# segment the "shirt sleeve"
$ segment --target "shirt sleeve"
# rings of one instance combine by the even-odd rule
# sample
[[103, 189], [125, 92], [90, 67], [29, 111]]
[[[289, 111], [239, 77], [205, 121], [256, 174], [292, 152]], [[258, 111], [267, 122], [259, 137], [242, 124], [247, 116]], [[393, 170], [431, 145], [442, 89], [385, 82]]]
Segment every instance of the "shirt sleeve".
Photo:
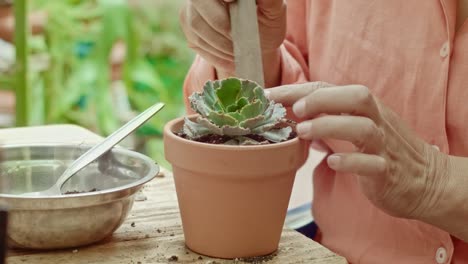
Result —
[[[307, 0], [288, 1], [287, 22], [287, 35], [285, 40], [280, 47], [281, 65], [281, 72], [280, 85], [307, 82], [309, 79], [309, 71], [307, 61], [306, 17], [306, 10]], [[186, 77], [183, 88], [186, 111], [189, 115], [193, 113], [188, 101], [188, 96], [194, 92], [202, 90], [203, 86], [206, 81], [216, 79], [216, 72], [214, 67], [201, 57], [197, 55]]]

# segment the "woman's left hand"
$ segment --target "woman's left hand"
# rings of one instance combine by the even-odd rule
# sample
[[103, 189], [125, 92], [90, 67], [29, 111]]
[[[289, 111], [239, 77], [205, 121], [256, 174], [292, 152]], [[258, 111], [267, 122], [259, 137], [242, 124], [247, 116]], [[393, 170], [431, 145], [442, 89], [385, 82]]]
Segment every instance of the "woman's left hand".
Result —
[[438, 201], [448, 180], [448, 175], [445, 171], [448, 159], [435, 148], [425, 142], [414, 134], [395, 113], [385, 106], [371, 93], [367, 87], [359, 85], [335, 86], [320, 82], [289, 85], [268, 89], [267, 94], [269, 98], [286, 106], [292, 106], [294, 114], [302, 121], [297, 126], [297, 133], [300, 138], [312, 141], [326, 139], [344, 140], [350, 142], [356, 147], [354, 152], [346, 153], [335, 153], [327, 157], [328, 166], [335, 171], [358, 174], [358, 182], [363, 192], [371, 202], [391, 215], [408, 218], [418, 218], [433, 207]]

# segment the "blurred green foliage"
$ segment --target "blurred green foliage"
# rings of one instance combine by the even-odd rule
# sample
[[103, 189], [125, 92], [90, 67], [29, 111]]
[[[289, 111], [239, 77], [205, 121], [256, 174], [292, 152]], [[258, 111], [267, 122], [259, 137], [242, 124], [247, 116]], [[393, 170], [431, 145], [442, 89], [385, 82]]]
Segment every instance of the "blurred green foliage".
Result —
[[[47, 12], [47, 21], [44, 32], [40, 35], [30, 36], [28, 42], [30, 68], [28, 75], [34, 100], [30, 100], [29, 113], [26, 125], [34, 125], [52, 123], [73, 123], [83, 126], [104, 136], [116, 130], [125, 121], [118, 114], [112, 100], [111, 83], [112, 70], [110, 60], [111, 50], [118, 43], [124, 47], [125, 59], [117, 77], [123, 83], [132, 110], [137, 114], [156, 102], [166, 102], [166, 108], [136, 132], [144, 150], [147, 154], [166, 166], [163, 156], [162, 143], [162, 130], [165, 123], [169, 120], [184, 114], [182, 87], [185, 75], [193, 59], [193, 55], [187, 46], [178, 22], [178, 12], [183, 0], [63, 0], [59, 1], [41, 0], [29, 0], [30, 11], [41, 10]], [[0, 76], [0, 80], [8, 80], [8, 76]]]

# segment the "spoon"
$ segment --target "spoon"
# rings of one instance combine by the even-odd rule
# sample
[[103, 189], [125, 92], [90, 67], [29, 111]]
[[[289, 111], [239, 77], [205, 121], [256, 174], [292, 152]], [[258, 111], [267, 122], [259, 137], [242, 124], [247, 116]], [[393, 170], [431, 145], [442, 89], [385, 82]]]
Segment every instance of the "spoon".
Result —
[[61, 195], [61, 188], [66, 181], [89, 164], [97, 159], [107, 152], [126, 137], [158, 112], [164, 107], [164, 103], [157, 103], [146, 110], [128, 122], [123, 126], [103, 140], [102, 142], [96, 145], [87, 151], [73, 162], [63, 173], [52, 187], [44, 191], [23, 193], [22, 196], [48, 196]]

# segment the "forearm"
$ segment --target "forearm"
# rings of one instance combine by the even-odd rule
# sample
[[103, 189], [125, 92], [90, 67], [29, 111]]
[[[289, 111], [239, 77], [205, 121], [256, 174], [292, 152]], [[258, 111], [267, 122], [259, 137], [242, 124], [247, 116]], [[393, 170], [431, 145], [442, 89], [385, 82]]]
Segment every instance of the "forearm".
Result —
[[440, 228], [448, 232], [452, 235], [464, 241], [468, 241], [468, 157], [461, 157], [451, 156], [438, 152], [432, 156], [433, 163], [432, 170], [440, 180], [434, 188], [441, 188], [428, 202], [430, 205], [426, 211], [421, 215], [420, 220]]

